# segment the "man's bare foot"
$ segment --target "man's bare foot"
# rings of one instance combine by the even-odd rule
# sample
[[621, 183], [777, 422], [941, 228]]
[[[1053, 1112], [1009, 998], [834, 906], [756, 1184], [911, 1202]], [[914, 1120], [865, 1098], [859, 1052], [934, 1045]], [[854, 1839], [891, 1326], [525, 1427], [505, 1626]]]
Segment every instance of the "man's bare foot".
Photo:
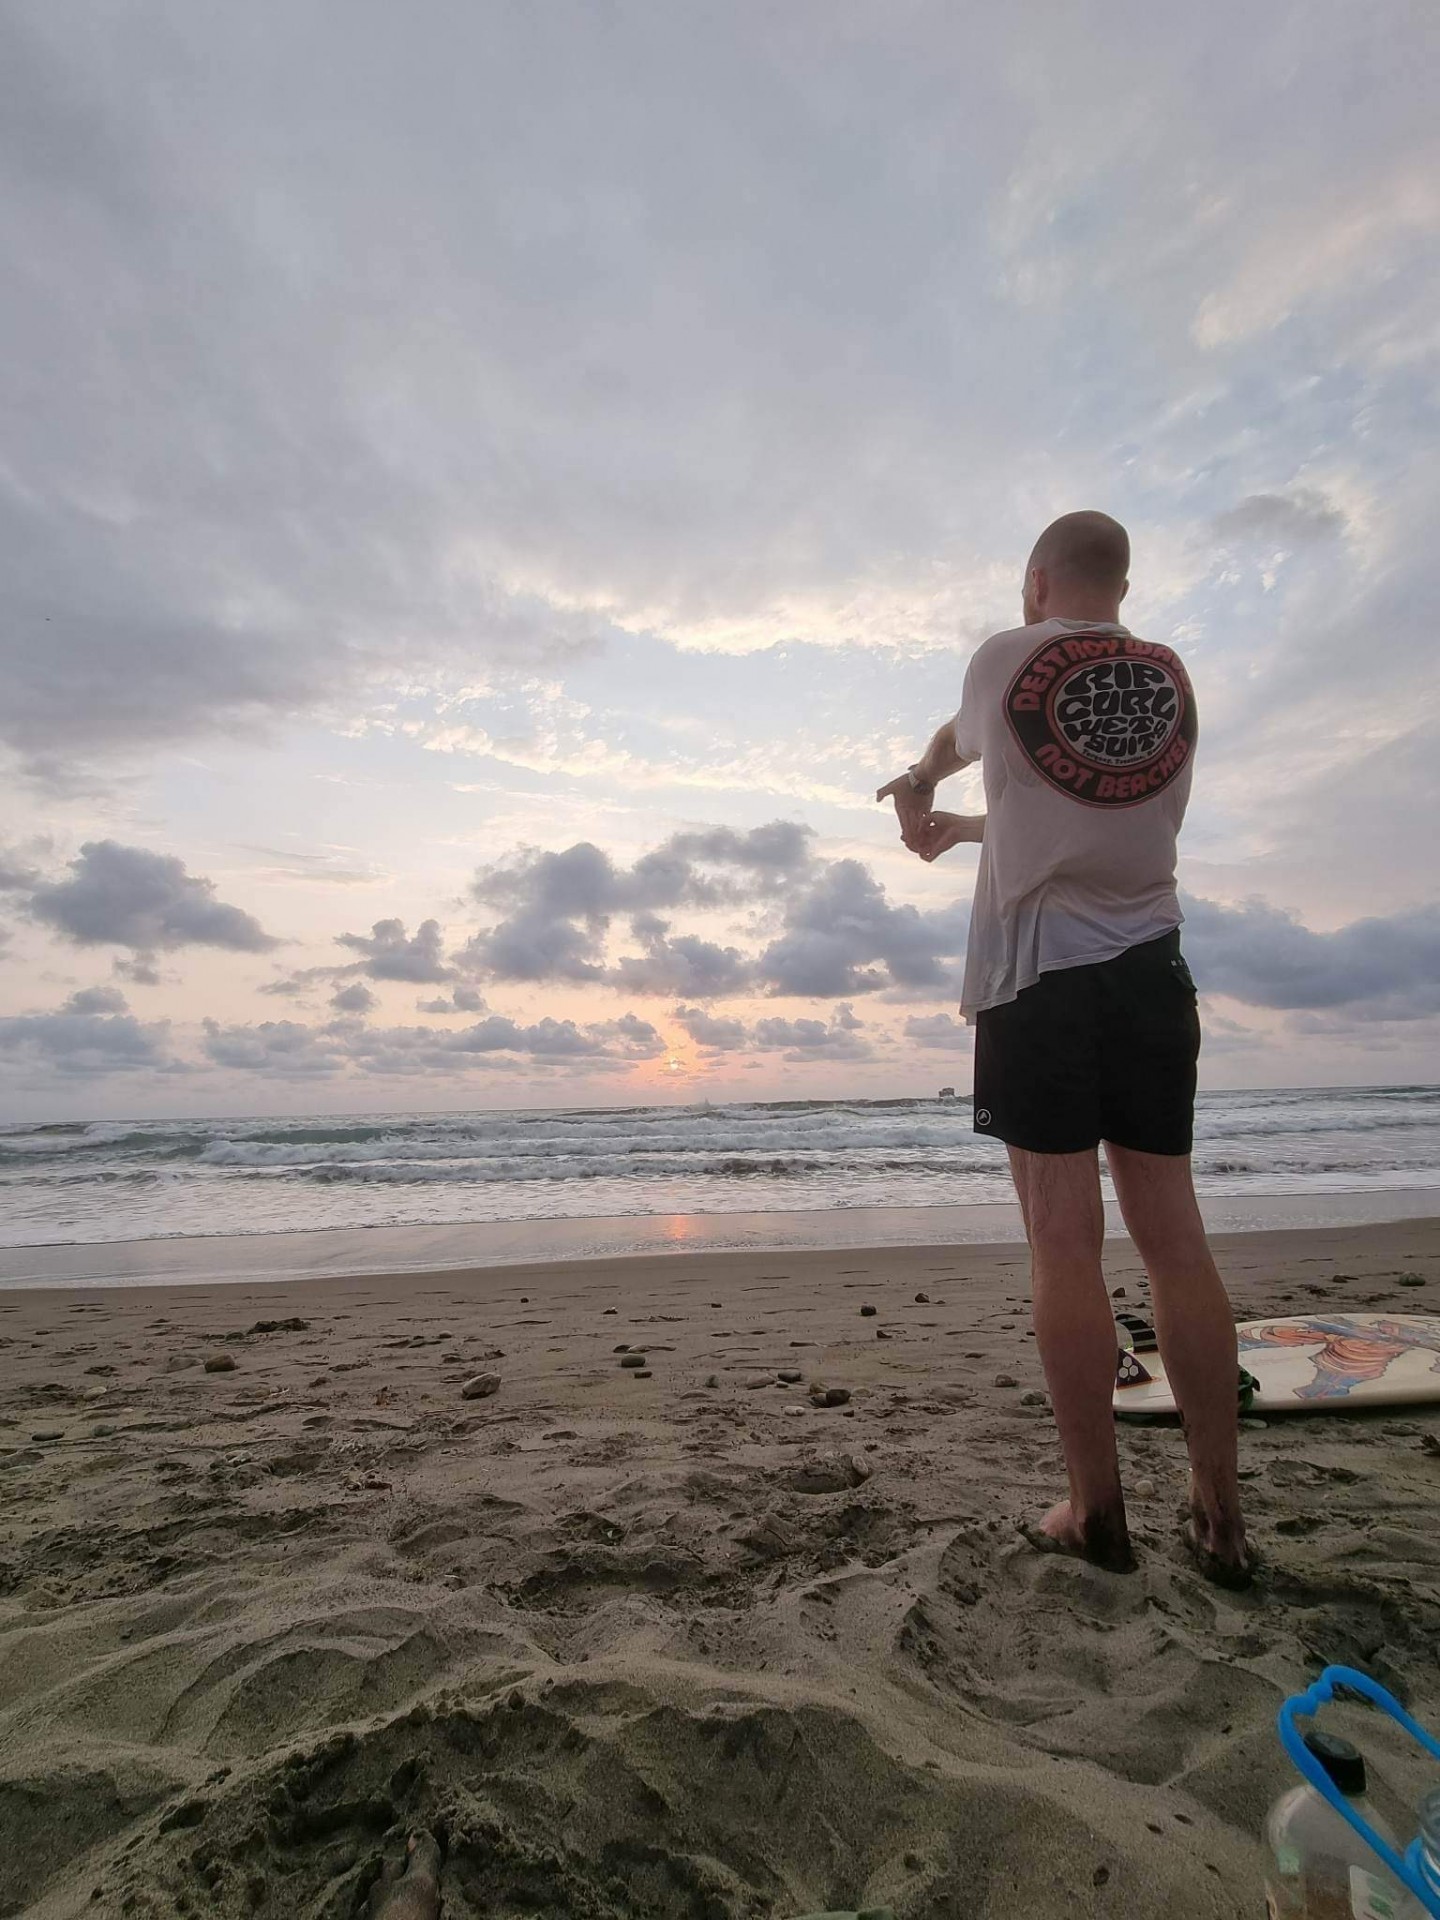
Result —
[[1072, 1555], [1113, 1572], [1126, 1573], [1135, 1571], [1136, 1562], [1124, 1513], [1092, 1516], [1082, 1523], [1076, 1516], [1069, 1500], [1064, 1500], [1051, 1509], [1037, 1525], [1022, 1524], [1019, 1529], [1024, 1538], [1039, 1551]]
[[1227, 1524], [1210, 1516], [1197, 1501], [1181, 1513], [1180, 1537], [1190, 1561], [1206, 1580], [1224, 1589], [1235, 1591], [1245, 1591], [1253, 1584], [1257, 1559], [1248, 1544], [1242, 1523]]
[[369, 1920], [437, 1920], [440, 1913], [438, 1882], [442, 1859], [440, 1846], [432, 1834], [423, 1830], [409, 1836], [405, 1865], [388, 1862], [371, 1894], [366, 1911]]

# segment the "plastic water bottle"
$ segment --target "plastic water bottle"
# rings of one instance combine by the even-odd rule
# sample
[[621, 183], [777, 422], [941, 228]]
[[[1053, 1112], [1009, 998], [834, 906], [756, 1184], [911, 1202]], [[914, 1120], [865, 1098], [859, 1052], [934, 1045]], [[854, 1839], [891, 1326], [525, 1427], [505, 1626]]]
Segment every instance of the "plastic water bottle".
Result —
[[[1362, 1838], [1313, 1786], [1303, 1783], [1281, 1796], [1272, 1806], [1266, 1823], [1267, 1859], [1266, 1889], [1269, 1920], [1428, 1920], [1424, 1909]], [[1350, 1741], [1313, 1729], [1304, 1736], [1304, 1744], [1337, 1790], [1370, 1828], [1393, 1847], [1396, 1839], [1366, 1798], [1366, 1766], [1362, 1755]], [[1436, 1887], [1440, 1893], [1440, 1793], [1439, 1789], [1421, 1803], [1420, 1834], [1436, 1870]]]

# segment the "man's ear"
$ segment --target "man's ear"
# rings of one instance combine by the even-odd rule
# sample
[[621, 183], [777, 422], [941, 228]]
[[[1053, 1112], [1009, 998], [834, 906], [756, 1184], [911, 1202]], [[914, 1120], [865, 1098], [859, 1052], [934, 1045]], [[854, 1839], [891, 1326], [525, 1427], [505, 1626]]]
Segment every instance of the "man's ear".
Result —
[[1122, 585], [1118, 601], [1123, 602], [1128, 592], [1130, 583], [1127, 578]]

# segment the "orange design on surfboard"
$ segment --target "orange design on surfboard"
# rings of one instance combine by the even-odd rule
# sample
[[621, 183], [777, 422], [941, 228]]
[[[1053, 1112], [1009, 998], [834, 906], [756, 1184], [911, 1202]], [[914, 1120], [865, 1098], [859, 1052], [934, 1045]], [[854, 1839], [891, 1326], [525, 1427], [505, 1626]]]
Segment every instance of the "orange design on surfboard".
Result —
[[1343, 1317], [1332, 1319], [1313, 1318], [1300, 1325], [1273, 1324], [1253, 1327], [1241, 1333], [1241, 1350], [1320, 1347], [1314, 1357], [1315, 1379], [1295, 1391], [1297, 1399], [1342, 1397], [1358, 1386], [1382, 1379], [1390, 1365], [1404, 1353], [1427, 1347], [1438, 1355], [1431, 1371], [1440, 1373], [1440, 1335], [1422, 1327], [1378, 1319], [1364, 1325]]

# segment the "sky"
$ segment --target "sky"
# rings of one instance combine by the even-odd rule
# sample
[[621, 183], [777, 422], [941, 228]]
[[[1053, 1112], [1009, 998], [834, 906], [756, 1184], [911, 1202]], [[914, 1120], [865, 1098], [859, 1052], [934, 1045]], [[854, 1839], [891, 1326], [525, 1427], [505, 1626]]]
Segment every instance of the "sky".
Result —
[[[1440, 490], [1440, 17], [1430, 0], [1158, 8], [1141, 0], [1038, 0], [1019, 8], [907, 1], [311, 0], [248, 8], [159, 0], [9, 0], [0, 31], [0, 1119], [54, 1119], [902, 1095], [970, 1085], [971, 1036], [956, 1012], [976, 849], [922, 865], [873, 798], [957, 706], [966, 660], [987, 633], [1016, 625], [1025, 555], [1048, 519], [1079, 506], [1115, 513], [1132, 532], [1131, 629], [1180, 649], [1196, 683], [1202, 732], [1179, 872], [1206, 1033], [1202, 1078], [1211, 1087], [1440, 1081], [1440, 582], [1434, 546]], [[979, 772], [946, 788], [947, 804], [978, 809]]]

